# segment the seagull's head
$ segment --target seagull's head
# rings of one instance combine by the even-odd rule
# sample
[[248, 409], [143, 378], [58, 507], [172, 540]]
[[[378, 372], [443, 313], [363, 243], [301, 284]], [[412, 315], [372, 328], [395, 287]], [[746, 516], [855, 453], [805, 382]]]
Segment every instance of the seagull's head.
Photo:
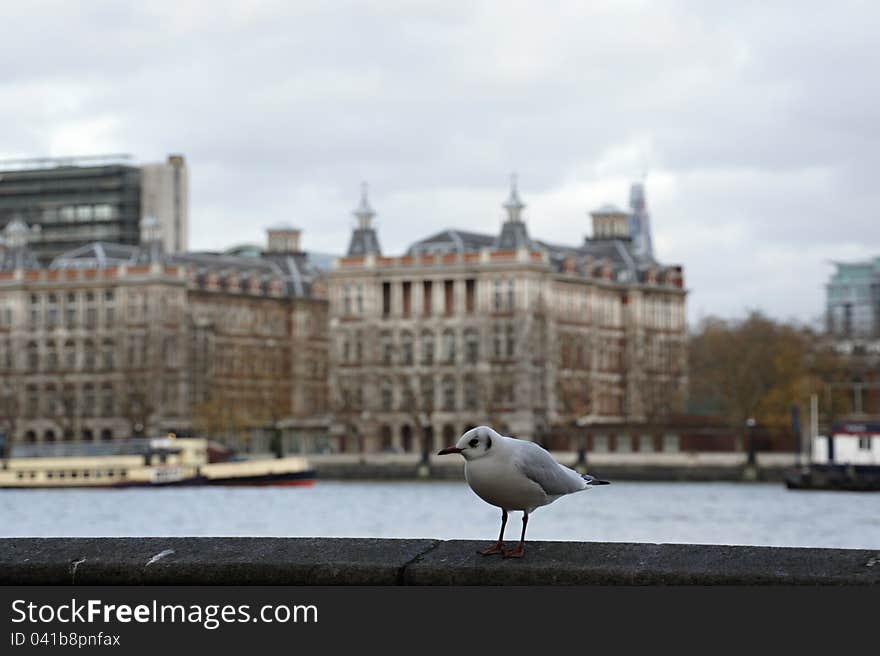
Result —
[[500, 442], [500, 437], [498, 433], [488, 426], [480, 426], [466, 431], [458, 441], [455, 446], [445, 448], [439, 451], [438, 455], [443, 455], [459, 453], [467, 460], [471, 460], [485, 456], [495, 452], [492, 446], [497, 446]]

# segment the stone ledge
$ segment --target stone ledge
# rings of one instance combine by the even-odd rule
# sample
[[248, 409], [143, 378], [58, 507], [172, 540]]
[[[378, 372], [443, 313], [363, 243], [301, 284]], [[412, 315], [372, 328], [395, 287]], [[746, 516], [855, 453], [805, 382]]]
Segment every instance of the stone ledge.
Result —
[[880, 585], [880, 551], [869, 550], [632, 543], [529, 542], [524, 560], [479, 556], [476, 551], [487, 543], [461, 540], [309, 538], [10, 538], [0, 539], [0, 585], [176, 585], [702, 585]]

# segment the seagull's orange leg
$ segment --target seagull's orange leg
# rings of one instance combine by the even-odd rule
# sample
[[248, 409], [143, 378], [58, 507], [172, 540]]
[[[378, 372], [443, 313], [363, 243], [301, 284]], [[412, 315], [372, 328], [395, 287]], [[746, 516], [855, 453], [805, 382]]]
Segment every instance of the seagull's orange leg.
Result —
[[477, 552], [483, 555], [504, 554], [503, 537], [508, 516], [506, 510], [502, 508], [502, 522], [499, 537], [497, 543]]
[[525, 536], [528, 519], [528, 515], [525, 511], [523, 514], [523, 525], [520, 542], [515, 549], [503, 551], [503, 556], [506, 558], [522, 558], [524, 555], [524, 546]]

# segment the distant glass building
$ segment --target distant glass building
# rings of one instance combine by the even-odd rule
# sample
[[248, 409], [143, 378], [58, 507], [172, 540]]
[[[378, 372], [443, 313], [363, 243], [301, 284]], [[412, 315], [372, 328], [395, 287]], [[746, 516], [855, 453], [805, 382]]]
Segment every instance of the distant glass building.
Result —
[[62, 253], [91, 242], [107, 242], [132, 245], [141, 243], [140, 227], [143, 218], [154, 217], [159, 221], [164, 249], [169, 252], [181, 252], [187, 249], [188, 215], [188, 190], [187, 171], [183, 156], [171, 155], [164, 163], [135, 165], [129, 155], [103, 155], [90, 157], [44, 158], [0, 161], [0, 231], [17, 219], [30, 229], [29, 246], [44, 264]]
[[828, 333], [840, 337], [880, 337], [880, 257], [876, 257], [871, 260], [847, 263], [835, 262], [837, 269], [827, 285], [826, 315]]

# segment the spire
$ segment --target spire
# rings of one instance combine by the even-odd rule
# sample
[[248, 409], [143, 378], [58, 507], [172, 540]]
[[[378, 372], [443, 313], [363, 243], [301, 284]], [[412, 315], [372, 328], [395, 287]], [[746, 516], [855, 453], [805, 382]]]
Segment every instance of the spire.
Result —
[[353, 232], [348, 251], [348, 256], [372, 254], [381, 254], [378, 238], [375, 230], [371, 224], [375, 213], [369, 203], [367, 193], [367, 184], [362, 182], [360, 205], [352, 212], [357, 219], [357, 224]]
[[361, 197], [360, 204], [353, 212], [354, 216], [358, 219], [358, 229], [364, 230], [371, 228], [371, 223], [372, 219], [376, 214], [369, 204], [368, 197], [368, 187], [366, 182], [362, 182], [361, 189]]
[[517, 176], [515, 173], [511, 175], [511, 187], [509, 199], [502, 205], [508, 214], [508, 221], [513, 222], [521, 222], [521, 216], [522, 210], [526, 207], [519, 197], [517, 186]]
[[629, 229], [635, 254], [650, 260], [654, 259], [649, 213], [647, 208], [644, 181], [632, 183], [630, 193], [630, 224]]

